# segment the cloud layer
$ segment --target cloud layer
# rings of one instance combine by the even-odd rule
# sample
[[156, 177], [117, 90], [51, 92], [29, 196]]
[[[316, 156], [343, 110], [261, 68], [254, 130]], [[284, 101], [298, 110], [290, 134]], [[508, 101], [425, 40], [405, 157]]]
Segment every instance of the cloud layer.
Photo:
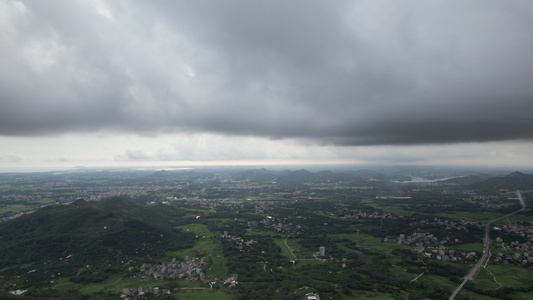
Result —
[[[0, 136], [45, 136], [76, 132], [116, 132], [146, 135], [194, 132], [264, 137], [275, 139], [293, 138], [334, 145], [412, 145], [533, 139], [533, 90], [530, 85], [533, 74], [533, 3], [529, 1], [443, 1], [394, 3], [377, 1], [74, 1], [23, 2], [3, 0], [0, 4]], [[132, 152], [127, 156], [142, 159], [146, 153]]]

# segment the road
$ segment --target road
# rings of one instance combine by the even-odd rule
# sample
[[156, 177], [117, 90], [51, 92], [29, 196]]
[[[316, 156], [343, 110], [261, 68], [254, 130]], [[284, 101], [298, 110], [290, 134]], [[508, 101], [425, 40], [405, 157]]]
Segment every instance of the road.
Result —
[[520, 191], [516, 191], [519, 200], [522, 207], [518, 210], [511, 213], [492, 220], [486, 224], [485, 228], [484, 249], [483, 254], [481, 258], [466, 276], [462, 283], [455, 289], [454, 293], [450, 296], [449, 300], [453, 300], [468, 281], [474, 279], [475, 274], [477, 274], [482, 265], [485, 263], [489, 255], [490, 239], [490, 231], [492, 224], [504, 218], [506, 218], [524, 210], [525, 210], [526, 206]]
[[294, 257], [295, 258], [297, 258], [293, 251], [289, 246], [287, 242], [287, 240], [290, 235], [290, 233], [285, 239], [285, 244], [287, 248], [291, 253]]

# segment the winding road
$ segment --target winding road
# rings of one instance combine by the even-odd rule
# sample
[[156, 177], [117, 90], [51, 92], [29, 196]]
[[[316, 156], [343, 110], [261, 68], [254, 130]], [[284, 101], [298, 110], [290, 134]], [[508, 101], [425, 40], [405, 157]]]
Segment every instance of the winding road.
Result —
[[448, 300], [453, 300], [464, 286], [469, 280], [473, 280], [475, 275], [479, 272], [480, 268], [485, 264], [489, 255], [490, 239], [490, 231], [492, 224], [503, 219], [513, 215], [524, 210], [525, 210], [526, 206], [520, 191], [516, 191], [519, 200], [522, 207], [518, 210], [508, 214], [492, 220], [486, 224], [485, 228], [484, 249], [483, 254], [481, 258], [465, 277], [462, 283], [458, 286]]

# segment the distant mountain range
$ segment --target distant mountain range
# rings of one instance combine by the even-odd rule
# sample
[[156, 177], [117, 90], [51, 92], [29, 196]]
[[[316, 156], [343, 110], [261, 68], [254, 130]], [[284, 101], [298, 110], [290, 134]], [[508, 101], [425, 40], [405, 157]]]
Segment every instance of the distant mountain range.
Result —
[[288, 183], [295, 184], [309, 182], [325, 182], [330, 181], [334, 182], [339, 181], [366, 183], [370, 181], [376, 181], [385, 180], [385, 176], [379, 172], [367, 170], [360, 170], [349, 172], [333, 172], [325, 170], [314, 173], [304, 169], [292, 171], [291, 170], [277, 171], [263, 169], [257, 169], [247, 170], [237, 174], [236, 178], [241, 180], [258, 181], [275, 181], [279, 183]]
[[479, 182], [470, 184], [466, 186], [467, 189], [478, 190], [529, 190], [533, 189], [533, 175], [521, 173], [521, 172], [516, 171], [514, 172], [502, 177], [496, 177], [492, 178]]
[[[338, 181], [353, 182], [363, 184], [370, 182], [383, 181], [387, 179], [385, 175], [377, 171], [367, 170], [360, 170], [341, 172], [334, 172], [326, 170], [317, 172], [312, 172], [306, 169], [294, 170], [269, 170], [263, 168], [259, 169], [252, 169], [241, 171], [229, 171], [222, 174], [229, 176], [237, 180], [242, 180], [258, 182], [276, 182], [282, 184], [300, 184], [308, 182], [325, 182], [330, 181], [334, 182]], [[163, 180], [177, 178], [203, 179], [210, 180], [217, 179], [217, 175], [212, 172], [199, 172], [191, 170], [183, 171], [163, 171], [165, 170], [152, 173], [149, 178], [159, 179]]]
[[[259, 169], [249, 170], [239, 173], [236, 177], [241, 180], [260, 181], [275, 181], [279, 183], [290, 183], [295, 184], [309, 182], [336, 182], [341, 181], [364, 185], [375, 184], [380, 182], [386, 184], [398, 179], [398, 175], [388, 176], [377, 171], [367, 170], [360, 170], [349, 172], [342, 172], [336, 173], [329, 171], [322, 171], [314, 173], [304, 169], [295, 171], [272, 171], [264, 169]], [[489, 174], [480, 174], [464, 176], [458, 176], [442, 182], [453, 183], [463, 188], [479, 190], [498, 190], [502, 189], [513, 190], [526, 190], [533, 189], [533, 175], [526, 174], [516, 171], [506, 176], [500, 177], [495, 177]]]
[[[317, 172], [312, 172], [306, 169], [294, 170], [270, 170], [263, 168], [259, 169], [251, 169], [243, 171], [237, 171], [225, 173], [225, 176], [229, 176], [237, 180], [241, 180], [257, 182], [275, 182], [279, 184], [291, 184], [341, 182], [350, 183], [354, 185], [363, 185], [382, 186], [412, 179], [412, 175], [407, 175], [404, 173], [383, 173], [373, 170], [359, 170], [336, 172], [326, 170]], [[461, 188], [481, 190], [490, 190], [507, 189], [511, 190], [522, 189], [533, 189], [533, 175], [524, 174], [518, 171], [503, 177], [496, 177], [492, 174], [478, 174], [462, 176], [457, 176], [440, 182], [454, 184]], [[199, 172], [188, 170], [186, 171], [159, 171], [150, 175], [151, 178], [163, 179], [181, 178], [186, 177], [192, 179], [213, 180], [217, 180], [217, 174], [210, 172]], [[421, 173], [419, 177], [425, 177]]]

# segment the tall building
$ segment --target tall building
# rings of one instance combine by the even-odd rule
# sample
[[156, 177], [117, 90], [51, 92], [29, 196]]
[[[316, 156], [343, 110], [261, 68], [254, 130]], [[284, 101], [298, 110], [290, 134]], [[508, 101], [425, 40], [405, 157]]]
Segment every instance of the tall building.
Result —
[[325, 255], [325, 248], [326, 247], [322, 246], [320, 247], [319, 248], [319, 256], [324, 257]]

